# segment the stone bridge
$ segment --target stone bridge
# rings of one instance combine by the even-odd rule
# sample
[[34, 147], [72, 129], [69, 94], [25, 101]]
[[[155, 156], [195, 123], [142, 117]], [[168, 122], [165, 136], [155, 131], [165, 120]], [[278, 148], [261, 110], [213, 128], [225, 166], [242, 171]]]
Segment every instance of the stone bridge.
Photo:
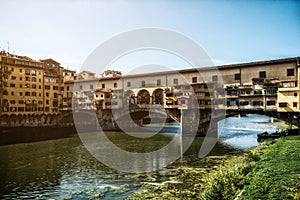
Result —
[[212, 110], [198, 109], [185, 109], [181, 110], [174, 108], [164, 108], [159, 105], [131, 105], [128, 110], [120, 109], [88, 110], [73, 111], [66, 111], [57, 115], [29, 115], [23, 116], [13, 115], [9, 116], [3, 115], [0, 117], [1, 127], [23, 127], [30, 126], [28, 127], [41, 126], [59, 126], [63, 127], [70, 126], [74, 126], [74, 120], [76, 124], [76, 127], [80, 127], [82, 129], [93, 130], [97, 130], [101, 127], [102, 130], [134, 130], [139, 131], [142, 126], [151, 123], [161, 123], [174, 121], [179, 123], [182, 115], [183, 123], [183, 132], [186, 134], [192, 134], [195, 132], [200, 135], [204, 135], [210, 132], [212, 134], [217, 132], [217, 122], [227, 117], [229, 117], [234, 115], [257, 114], [265, 115], [276, 118], [281, 119], [297, 126], [299, 126], [300, 116], [299, 118], [299, 113], [291, 112], [284, 112], [280, 113], [275, 111], [251, 110], [232, 110], [220, 111], [226, 115], [216, 115], [212, 116]]

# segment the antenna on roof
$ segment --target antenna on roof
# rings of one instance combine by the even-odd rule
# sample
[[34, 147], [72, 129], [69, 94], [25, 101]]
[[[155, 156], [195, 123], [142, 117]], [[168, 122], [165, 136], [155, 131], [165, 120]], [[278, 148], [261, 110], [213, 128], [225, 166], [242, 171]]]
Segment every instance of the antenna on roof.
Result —
[[7, 51], [9, 52], [10, 51], [9, 40], [7, 42]]

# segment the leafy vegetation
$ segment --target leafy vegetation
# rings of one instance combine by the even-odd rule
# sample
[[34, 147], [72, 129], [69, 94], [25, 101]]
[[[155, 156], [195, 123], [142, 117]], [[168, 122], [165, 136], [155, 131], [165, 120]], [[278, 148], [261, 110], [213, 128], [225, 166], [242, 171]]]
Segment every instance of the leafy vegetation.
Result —
[[[292, 199], [300, 199], [300, 136], [288, 136], [290, 137], [281, 138], [277, 140], [269, 140], [241, 155], [237, 155], [229, 157], [220, 157], [219, 163], [209, 168], [193, 167], [180, 167], [178, 170], [174, 180], [163, 182], [165, 183], [145, 183], [141, 190], [128, 199], [209, 199], [213, 200], [218, 199]], [[211, 159], [210, 157], [205, 159]]]
[[261, 158], [259, 162], [254, 168], [251, 173], [249, 173], [245, 179], [245, 184], [246, 186], [242, 196], [243, 199], [300, 199], [300, 136], [291, 136], [284, 138], [278, 139], [274, 144], [267, 148], [264, 154]]

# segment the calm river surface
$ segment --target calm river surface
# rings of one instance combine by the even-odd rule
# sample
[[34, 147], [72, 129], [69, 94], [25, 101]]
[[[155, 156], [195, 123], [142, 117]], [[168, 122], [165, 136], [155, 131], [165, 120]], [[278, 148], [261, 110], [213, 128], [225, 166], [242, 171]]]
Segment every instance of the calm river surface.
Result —
[[[136, 174], [121, 173], [115, 170], [109, 168], [102, 164], [89, 153], [84, 146], [78, 136], [68, 138], [30, 143], [0, 146], [0, 199], [92, 199], [96, 198], [107, 199], [123, 199], [140, 188], [141, 184], [148, 181], [157, 182], [169, 180], [169, 177], [161, 170], [152, 173]], [[223, 128], [220, 134], [220, 141], [211, 152], [211, 155], [223, 155], [239, 149], [243, 149], [258, 145], [256, 138], [256, 134], [263, 131], [275, 131], [277, 127], [269, 123], [261, 123], [270, 121], [269, 117], [258, 115], [247, 115], [249, 116], [239, 118], [233, 117], [225, 119]], [[166, 128], [164, 132], [156, 135], [147, 140], [147, 142], [141, 145], [140, 139], [134, 140], [127, 137], [123, 134], [115, 132], [111, 132], [107, 133], [112, 140], [127, 149], [131, 149], [135, 152], [143, 151], [147, 145], [154, 149], [159, 148], [166, 144], [177, 134], [175, 130], [178, 124], [173, 124]], [[196, 158], [197, 152], [204, 138], [197, 138], [192, 146], [186, 153], [184, 159], [192, 161], [190, 158]]]

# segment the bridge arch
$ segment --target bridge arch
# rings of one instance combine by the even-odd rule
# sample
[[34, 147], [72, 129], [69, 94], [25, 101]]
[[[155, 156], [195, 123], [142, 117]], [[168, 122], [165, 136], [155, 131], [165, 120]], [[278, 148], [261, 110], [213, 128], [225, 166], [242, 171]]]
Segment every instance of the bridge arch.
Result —
[[127, 90], [124, 94], [124, 104], [126, 105], [130, 104], [134, 104], [136, 103], [135, 99], [135, 95], [133, 91], [131, 90]]
[[152, 103], [154, 104], [158, 104], [163, 105], [164, 103], [164, 90], [162, 88], [158, 88], [154, 90], [152, 94]]
[[151, 102], [150, 94], [148, 90], [144, 89], [142, 89], [138, 91], [137, 94], [137, 102], [135, 103], [140, 104], [150, 104]]

